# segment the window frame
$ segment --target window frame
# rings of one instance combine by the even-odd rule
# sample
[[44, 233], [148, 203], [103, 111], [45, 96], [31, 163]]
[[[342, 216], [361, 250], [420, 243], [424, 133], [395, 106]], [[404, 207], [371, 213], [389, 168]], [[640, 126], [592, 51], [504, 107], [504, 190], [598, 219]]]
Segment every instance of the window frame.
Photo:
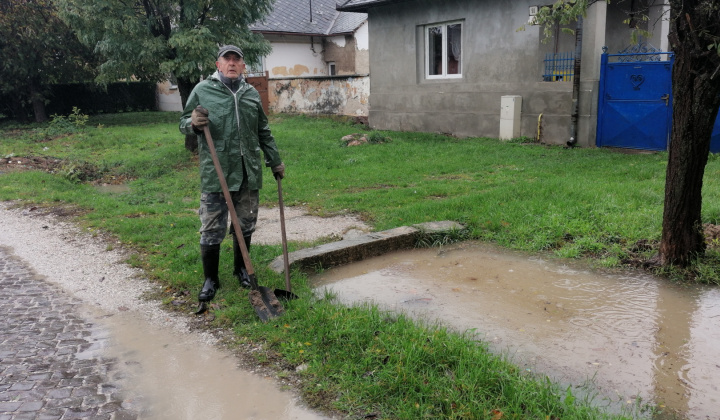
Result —
[[[425, 42], [424, 51], [425, 56], [424, 63], [424, 70], [425, 78], [429, 80], [446, 79], [459, 79], [463, 77], [463, 61], [462, 57], [463, 33], [464, 20], [455, 20], [453, 21], [441, 22], [424, 25], [423, 30]], [[458, 73], [452, 74], [448, 74], [448, 27], [454, 25], [460, 25], [460, 38], [461, 52], [458, 67]], [[432, 51], [430, 50], [431, 46], [430, 32], [431, 28], [436, 28], [441, 27], [441, 41], [442, 49], [441, 54], [442, 66], [442, 70], [440, 74], [430, 74]]]
[[261, 57], [258, 63], [251, 65], [247, 62], [246, 65], [245, 77], [250, 77], [265, 76], [265, 57]]

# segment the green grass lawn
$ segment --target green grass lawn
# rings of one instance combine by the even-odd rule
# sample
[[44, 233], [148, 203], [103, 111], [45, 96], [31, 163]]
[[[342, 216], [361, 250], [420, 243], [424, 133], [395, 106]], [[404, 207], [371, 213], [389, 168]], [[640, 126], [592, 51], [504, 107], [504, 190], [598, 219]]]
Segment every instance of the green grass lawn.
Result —
[[[368, 131], [377, 142], [346, 148], [341, 137], [369, 130], [339, 119], [280, 115], [271, 117], [271, 126], [287, 169], [283, 187], [285, 204], [303, 206], [320, 216], [354, 212], [378, 230], [436, 220], [455, 220], [468, 227], [463, 237], [496, 243], [503, 247], [553, 254], [565, 258], [580, 258], [600, 267], [618, 267], [652, 257], [661, 231], [666, 153], [624, 154], [605, 149], [575, 149], [482, 138], [461, 139], [434, 134]], [[302, 298], [287, 304], [287, 314], [264, 325], [257, 320], [244, 291], [221, 289], [216, 301], [214, 326], [234, 329], [239, 341], [261, 344], [265, 351], [257, 353], [258, 362], [286, 367], [285, 375], [300, 375], [304, 398], [313, 406], [338, 411], [360, 418], [373, 414], [382, 419], [455, 418], [544, 419], [625, 418], [633, 413], [609, 414], [543, 378], [530, 376], [487, 350], [486, 346], [470, 337], [441, 328], [420, 325], [404, 317], [384, 313], [373, 307], [343, 308], [329, 296], [314, 299], [304, 273], [293, 272], [293, 290]], [[178, 128], [179, 113], [126, 113], [91, 117], [86, 126], [64, 133], [47, 125], [24, 126], [0, 125], [0, 158], [16, 160], [34, 156], [38, 169], [17, 171], [0, 164], [0, 200], [16, 200], [41, 206], [73, 206], [78, 223], [94, 231], [109, 233], [136, 252], [130, 262], [167, 287], [167, 303], [176, 292], [188, 291], [193, 297], [201, 286], [197, 210], [199, 197], [196, 156], [185, 150]], [[711, 155], [703, 186], [703, 223], [720, 224], [720, 161]], [[691, 281], [719, 284], [720, 259], [714, 246], [688, 270], [664, 273]], [[280, 246], [253, 246], [251, 254], [259, 278], [270, 287], [283, 288], [283, 278], [265, 267], [282, 252]], [[260, 203], [275, 206], [277, 193], [268, 169]], [[98, 182], [127, 184], [127, 191], [103, 192], [92, 185]], [[221, 259], [221, 278], [231, 278], [231, 259]], [[290, 243], [290, 252], [310, 244]], [[224, 241], [223, 252], [231, 252], [231, 241]], [[307, 368], [295, 374], [299, 365]]]

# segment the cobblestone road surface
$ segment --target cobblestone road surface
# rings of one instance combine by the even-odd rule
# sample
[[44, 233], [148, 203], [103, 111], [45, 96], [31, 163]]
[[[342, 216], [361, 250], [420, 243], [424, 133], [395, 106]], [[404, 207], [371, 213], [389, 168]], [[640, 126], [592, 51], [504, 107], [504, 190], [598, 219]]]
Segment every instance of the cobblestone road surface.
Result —
[[99, 349], [107, 335], [101, 328], [82, 316], [82, 303], [51, 283], [36, 277], [26, 263], [10, 255], [7, 249], [0, 248], [0, 312], [3, 318], [0, 327], [0, 420], [41, 419], [93, 419], [122, 420], [139, 419], [138, 413], [123, 400], [122, 391], [116, 380], [123, 374], [116, 368], [117, 361], [103, 357]]

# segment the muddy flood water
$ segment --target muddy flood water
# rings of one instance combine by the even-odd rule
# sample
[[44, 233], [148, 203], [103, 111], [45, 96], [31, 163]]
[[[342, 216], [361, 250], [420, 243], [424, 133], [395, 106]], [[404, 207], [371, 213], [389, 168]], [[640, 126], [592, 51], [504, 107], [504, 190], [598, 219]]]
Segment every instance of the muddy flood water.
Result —
[[140, 418], [147, 420], [208, 419], [227, 420], [325, 420], [329, 419], [302, 406], [298, 398], [289, 392], [280, 390], [275, 378], [266, 378], [238, 368], [234, 355], [220, 350], [192, 335], [183, 334], [153, 325], [136, 314], [126, 313], [104, 318], [94, 337], [95, 347], [89, 351], [88, 357], [97, 352], [115, 358], [120, 368], [117, 379], [125, 391], [124, 406], [140, 413]]
[[445, 247], [398, 252], [325, 271], [312, 278], [317, 291], [332, 289], [345, 304], [372, 301], [384, 308], [403, 312], [432, 323], [437, 322], [459, 331], [472, 330], [496, 352], [501, 353], [528, 371], [547, 375], [564, 385], [572, 384], [579, 393], [588, 388], [598, 405], [606, 405], [613, 411], [636, 404], [639, 398], [665, 409], [663, 418], [720, 419], [720, 288], [679, 286], [642, 273], [603, 273], [519, 253], [501, 251], [486, 245], [468, 242]]

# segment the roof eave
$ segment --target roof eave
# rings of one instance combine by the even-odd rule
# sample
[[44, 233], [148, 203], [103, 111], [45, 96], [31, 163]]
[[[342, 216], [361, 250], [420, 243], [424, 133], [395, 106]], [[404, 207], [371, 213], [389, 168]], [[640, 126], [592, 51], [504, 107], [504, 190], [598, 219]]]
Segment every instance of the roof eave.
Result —
[[355, 5], [340, 6], [336, 6], [336, 11], [353, 12], [358, 12], [367, 13], [369, 9], [376, 7], [404, 2], [409, 0], [378, 0], [370, 3]]
[[338, 32], [326, 34], [320, 33], [306, 33], [298, 32], [282, 31], [260, 30], [252, 30], [252, 32], [261, 34], [276, 35], [306, 36], [328, 37], [344, 35], [351, 35], [355, 32], [350, 31], [348, 32]]

